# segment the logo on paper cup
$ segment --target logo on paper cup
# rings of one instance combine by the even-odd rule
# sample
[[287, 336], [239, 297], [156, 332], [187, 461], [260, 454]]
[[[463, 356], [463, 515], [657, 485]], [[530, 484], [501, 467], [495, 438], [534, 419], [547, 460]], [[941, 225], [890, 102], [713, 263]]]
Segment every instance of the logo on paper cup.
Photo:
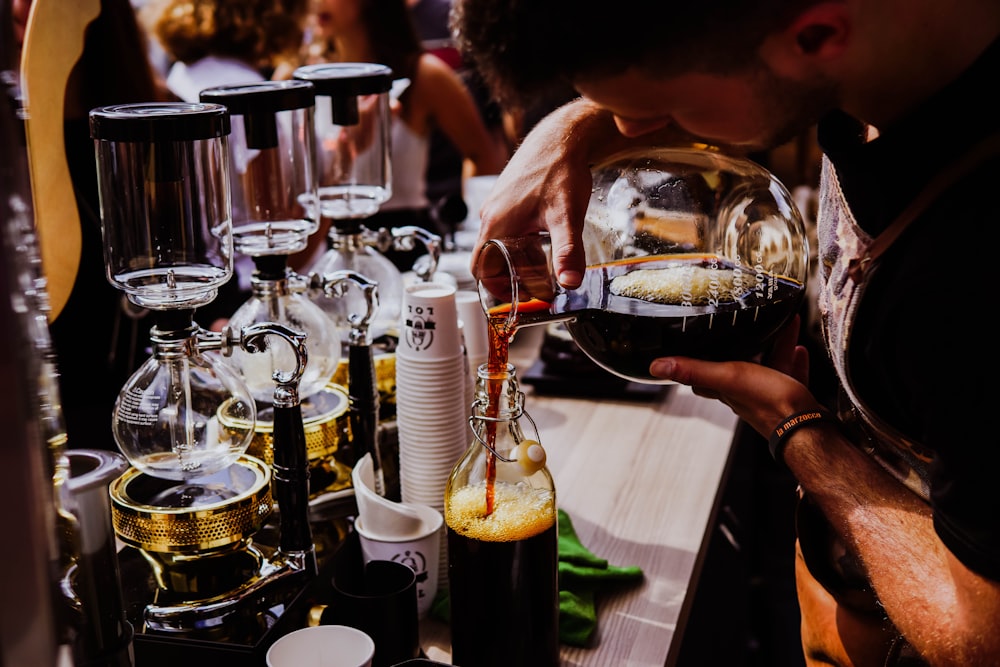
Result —
[[[390, 560], [406, 565], [417, 574], [416, 580], [418, 584], [422, 584], [427, 581], [428, 577], [426, 557], [419, 551], [413, 551], [407, 550], [402, 553], [394, 555]], [[421, 598], [424, 594], [422, 589], [418, 593]]]
[[411, 551], [408, 549], [402, 553], [394, 555], [390, 560], [401, 563], [411, 569], [417, 576], [417, 598], [423, 598], [427, 593], [424, 589], [424, 585], [430, 575], [427, 572], [427, 559], [423, 554], [418, 551]]
[[407, 345], [415, 351], [423, 351], [429, 349], [433, 343], [436, 324], [432, 317], [434, 308], [426, 308], [426, 317], [424, 307], [417, 306], [412, 308], [413, 314], [405, 319], [405, 333]]

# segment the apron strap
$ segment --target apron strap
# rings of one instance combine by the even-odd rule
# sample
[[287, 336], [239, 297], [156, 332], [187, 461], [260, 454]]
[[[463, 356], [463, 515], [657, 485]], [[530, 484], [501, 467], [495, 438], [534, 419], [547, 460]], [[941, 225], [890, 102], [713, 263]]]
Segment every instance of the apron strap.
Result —
[[949, 165], [937, 175], [886, 229], [874, 239], [866, 254], [850, 261], [847, 274], [857, 283], [868, 269], [894, 242], [911, 223], [934, 201], [951, 186], [986, 160], [1000, 153], [1000, 133], [988, 137], [974, 146], [957, 160]]

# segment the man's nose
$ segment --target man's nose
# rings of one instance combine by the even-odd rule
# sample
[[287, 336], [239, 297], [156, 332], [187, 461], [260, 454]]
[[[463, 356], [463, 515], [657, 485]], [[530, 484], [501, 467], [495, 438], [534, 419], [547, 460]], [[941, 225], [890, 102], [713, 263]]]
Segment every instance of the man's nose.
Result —
[[652, 119], [637, 120], [623, 118], [615, 115], [615, 124], [621, 134], [627, 137], [637, 137], [660, 129], [669, 125], [672, 120], [668, 117], [663, 117]]

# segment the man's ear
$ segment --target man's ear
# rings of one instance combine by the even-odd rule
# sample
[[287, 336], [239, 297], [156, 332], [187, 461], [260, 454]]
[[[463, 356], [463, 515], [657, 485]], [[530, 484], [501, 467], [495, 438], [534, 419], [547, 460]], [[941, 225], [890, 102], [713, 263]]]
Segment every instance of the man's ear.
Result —
[[761, 55], [775, 71], [789, 75], [800, 73], [805, 69], [813, 69], [823, 61], [832, 61], [842, 56], [847, 47], [851, 34], [852, 18], [846, 2], [822, 2], [805, 8], [784, 28], [769, 35], [761, 46]]

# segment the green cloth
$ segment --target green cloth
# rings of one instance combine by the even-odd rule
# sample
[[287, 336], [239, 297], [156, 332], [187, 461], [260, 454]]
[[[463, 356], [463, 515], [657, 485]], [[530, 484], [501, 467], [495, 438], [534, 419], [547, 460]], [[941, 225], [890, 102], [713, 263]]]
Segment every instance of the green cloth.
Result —
[[[559, 508], [558, 513], [559, 636], [562, 643], [574, 646], [585, 646], [597, 628], [596, 597], [598, 593], [638, 582], [643, 578], [643, 571], [637, 566], [622, 567], [609, 565], [608, 561], [595, 555], [581, 543], [566, 512]], [[442, 587], [431, 608], [431, 616], [445, 622], [449, 621], [449, 608], [447, 590]]]
[[559, 590], [559, 602], [560, 608], [559, 625], [560, 639], [563, 643], [575, 646], [585, 646], [597, 628], [595, 597], [597, 593], [641, 581], [643, 577], [642, 570], [636, 566], [621, 567], [610, 565], [607, 560], [596, 556], [582, 544], [576, 534], [569, 516], [564, 510], [558, 509]]

